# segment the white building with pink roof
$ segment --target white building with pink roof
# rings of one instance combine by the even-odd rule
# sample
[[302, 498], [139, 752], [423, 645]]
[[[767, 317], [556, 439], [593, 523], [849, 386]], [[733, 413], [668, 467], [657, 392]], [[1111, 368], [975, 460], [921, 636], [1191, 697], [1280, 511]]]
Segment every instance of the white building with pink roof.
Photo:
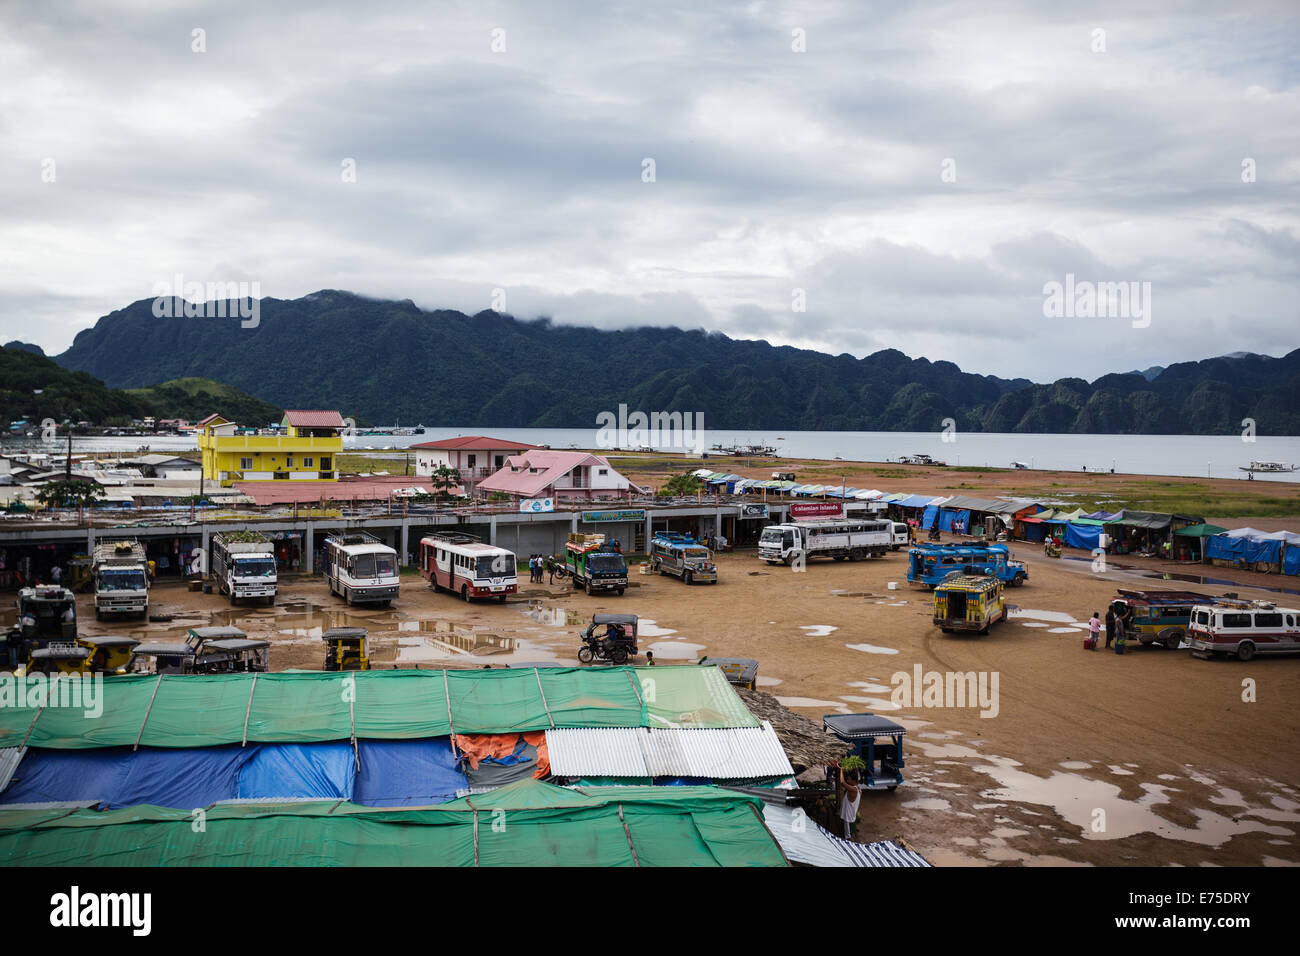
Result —
[[621, 497], [639, 489], [613, 468], [606, 458], [584, 452], [536, 449], [508, 457], [501, 469], [478, 483], [477, 489], [482, 492], [499, 492], [523, 498], [553, 497], [559, 499], [593, 499], [603, 497]]

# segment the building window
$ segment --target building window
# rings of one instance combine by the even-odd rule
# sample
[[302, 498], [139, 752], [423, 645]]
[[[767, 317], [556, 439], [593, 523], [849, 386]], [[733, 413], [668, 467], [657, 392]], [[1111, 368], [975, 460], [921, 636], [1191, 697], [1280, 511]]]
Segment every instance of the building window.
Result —
[[304, 457], [303, 462], [303, 467], [309, 469], [313, 467], [313, 457]]
[[251, 470], [253, 467], [253, 459], [249, 457], [244, 457], [240, 459], [240, 466], [241, 470]]
[[603, 476], [608, 474], [608, 470], [603, 468], [598, 470], [598, 474]]
[[293, 467], [294, 463], [293, 456], [291, 455], [287, 455], [285, 465], [287, 467]]
[[467, 455], [468, 467], [472, 469], [472, 468], [476, 467], [476, 455], [472, 454]]
[[331, 471], [331, 457], [321, 456], [320, 469], [323, 471]]

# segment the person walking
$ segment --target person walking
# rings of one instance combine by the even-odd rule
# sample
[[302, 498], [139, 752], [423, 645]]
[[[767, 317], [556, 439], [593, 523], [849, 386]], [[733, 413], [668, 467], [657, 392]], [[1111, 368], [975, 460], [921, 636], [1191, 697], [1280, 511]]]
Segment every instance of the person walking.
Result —
[[544, 565], [548, 576], [548, 584], [553, 584], [555, 571], [555, 560], [554, 555], [548, 554], [545, 559]]
[[1116, 625], [1116, 617], [1113, 606], [1110, 606], [1105, 617], [1105, 648], [1110, 649], [1114, 637]]
[[1094, 611], [1092, 618], [1088, 621], [1091, 643], [1091, 649], [1096, 651], [1101, 624], [1099, 613]]

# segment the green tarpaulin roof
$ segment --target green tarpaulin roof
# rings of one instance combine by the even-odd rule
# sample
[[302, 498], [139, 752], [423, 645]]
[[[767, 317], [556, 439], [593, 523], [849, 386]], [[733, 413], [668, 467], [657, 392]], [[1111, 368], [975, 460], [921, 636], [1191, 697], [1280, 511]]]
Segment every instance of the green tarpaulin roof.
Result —
[[1178, 529], [1175, 534], [1201, 538], [1212, 536], [1226, 532], [1229, 529], [1206, 523], [1202, 523]]
[[[717, 667], [685, 666], [463, 670], [410, 670], [337, 673], [295, 672], [249, 675], [136, 675], [109, 677], [102, 682], [102, 713], [76, 700], [77, 706], [40, 706], [40, 700], [3, 700], [17, 692], [14, 682], [0, 688], [0, 745], [74, 749], [120, 746], [193, 747], [238, 743], [316, 742], [357, 738], [424, 738], [458, 733], [501, 733], [569, 727], [760, 727]], [[32, 686], [54, 686], [34, 679]]]
[[762, 820], [760, 799], [724, 789], [694, 787], [619, 787], [574, 791], [535, 781], [524, 781], [484, 794], [423, 809], [377, 809], [331, 801], [302, 804], [218, 805], [206, 811], [203, 832], [195, 832], [193, 811], [141, 806], [116, 811], [0, 810], [0, 864], [32, 866], [785, 866], [786, 860]]

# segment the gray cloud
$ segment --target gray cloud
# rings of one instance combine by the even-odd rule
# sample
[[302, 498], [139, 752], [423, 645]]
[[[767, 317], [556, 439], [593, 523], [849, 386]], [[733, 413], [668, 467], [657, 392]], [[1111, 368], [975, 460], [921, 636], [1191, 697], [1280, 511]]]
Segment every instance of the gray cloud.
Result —
[[[674, 325], [859, 355], [887, 347], [997, 375], [1097, 374], [1247, 349], [1278, 354], [1295, 347], [1300, 266], [1300, 102], [1294, 53], [1300, 21], [1289, 3], [1191, 4], [1171, 13], [1158, 3], [911, 5], [826, 2], [798, 8], [764, 2], [702, 10], [691, 4], [386, 4], [373, 11], [342, 2], [172, 8], [90, 1], [70, 4], [9, 3], [0, 12], [0, 333], [60, 351], [78, 330], [179, 272], [194, 280], [257, 279], [264, 294], [285, 298], [328, 287], [478, 312], [503, 288], [510, 313], [590, 326]], [[1115, 320], [1061, 322], [1043, 318], [1042, 285], [1069, 272], [1092, 281], [1152, 281], [1156, 315], [1149, 330]], [[206, 30], [207, 53], [191, 52], [193, 29]], [[1242, 183], [1241, 161], [1256, 161], [1258, 181]], [[791, 311], [792, 289], [805, 289], [807, 311]], [[807, 53], [791, 51], [792, 30], [805, 30]], [[494, 28], [505, 29], [506, 52], [491, 52]], [[55, 160], [57, 181], [41, 182], [43, 160]], [[656, 161], [656, 182], [641, 181], [644, 158]], [[356, 160], [357, 182], [342, 181], [344, 159]], [[1106, 30], [1106, 52], [1091, 50], [1096, 28]], [[951, 158], [957, 181], [939, 175]]]

